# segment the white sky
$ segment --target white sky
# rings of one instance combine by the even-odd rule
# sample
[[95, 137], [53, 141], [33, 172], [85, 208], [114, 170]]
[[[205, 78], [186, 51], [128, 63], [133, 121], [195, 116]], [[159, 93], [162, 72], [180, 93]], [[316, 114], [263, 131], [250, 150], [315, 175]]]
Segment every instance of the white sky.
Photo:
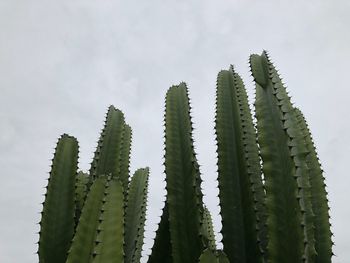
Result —
[[335, 262], [350, 262], [349, 193], [350, 176], [346, 171], [350, 146], [347, 136], [350, 128], [349, 117], [349, 84], [348, 80], [350, 55], [350, 1], [297, 0], [291, 1], [254, 0], [226, 1], [155, 1], [39, 0], [34, 1], [0, 0], [0, 165], [1, 169], [0, 200], [0, 262], [37, 262], [36, 253], [39, 227], [35, 223], [39, 222], [44, 190], [55, 143], [59, 135], [65, 132], [77, 137], [80, 143], [80, 168], [87, 170], [91, 161], [107, 107], [112, 104], [124, 111], [128, 122], [133, 127], [132, 171], [139, 167], [148, 165], [151, 169], [145, 255], [149, 254], [164, 198], [163, 150], [163, 126], [164, 95], [170, 85], [186, 81], [190, 89], [195, 127], [195, 143], [203, 173], [205, 200], [213, 214], [216, 232], [221, 230], [217, 197], [215, 141], [214, 136], [214, 102], [216, 75], [220, 69], [226, 69], [232, 63], [244, 79], [252, 101], [254, 85], [249, 74], [248, 55], [267, 49], [285, 81], [296, 105], [302, 109], [310, 125], [327, 178], [335, 244]]

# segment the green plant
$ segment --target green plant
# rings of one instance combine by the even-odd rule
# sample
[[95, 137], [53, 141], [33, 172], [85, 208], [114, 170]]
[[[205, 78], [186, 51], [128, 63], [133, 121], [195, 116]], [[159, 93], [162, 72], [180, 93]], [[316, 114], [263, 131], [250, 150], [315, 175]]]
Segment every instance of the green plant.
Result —
[[[164, 122], [165, 126], [165, 150], [166, 200], [148, 263], [210, 263], [247, 262], [251, 263], [270, 262], [276, 263], [317, 262], [332, 262], [332, 245], [327, 196], [323, 174], [307, 124], [300, 110], [294, 107], [280, 78], [267, 53], [263, 51], [262, 55], [251, 55], [250, 60], [251, 71], [256, 85], [255, 112], [256, 125], [248, 103], [248, 97], [242, 80], [232, 67], [219, 73], [217, 78], [215, 131], [217, 144], [219, 197], [221, 210], [223, 250], [217, 249], [211, 216], [203, 201], [200, 168], [193, 145], [191, 109], [187, 86], [183, 83], [171, 87], [166, 94]], [[39, 260], [43, 263], [76, 263], [97, 262], [101, 263], [140, 262], [144, 233], [149, 168], [137, 170], [129, 181], [129, 165], [131, 138], [131, 128], [125, 122], [123, 113], [111, 106], [107, 113], [105, 125], [102, 131], [89, 173], [78, 172], [78, 141], [74, 138], [65, 134], [59, 139], [54, 157], [42, 215], [39, 245]]]
[[139, 262], [141, 256], [146, 208], [149, 168], [136, 170], [129, 183], [129, 161], [131, 142], [131, 127], [125, 123], [123, 113], [111, 106], [108, 111], [105, 122], [91, 166], [90, 174], [78, 172], [78, 143], [76, 139], [65, 134], [58, 140], [44, 202], [42, 215], [39, 245], [39, 262], [45, 263], [100, 262]]
[[261, 55], [250, 56], [250, 66], [256, 85], [255, 115], [257, 123], [254, 125], [243, 81], [232, 67], [219, 73], [217, 81], [215, 126], [217, 146], [219, 195], [222, 221], [223, 251], [216, 250], [212, 232], [206, 225], [203, 215], [204, 207], [202, 199], [200, 171], [193, 146], [192, 131], [188, 93], [185, 83], [170, 88], [167, 93], [165, 111], [165, 165], [167, 198], [151, 254], [148, 262], [167, 262], [182, 263], [203, 262], [294, 262], [331, 262], [332, 248], [328, 206], [323, 175], [307, 125], [300, 111], [293, 106], [282, 82], [266, 52]]

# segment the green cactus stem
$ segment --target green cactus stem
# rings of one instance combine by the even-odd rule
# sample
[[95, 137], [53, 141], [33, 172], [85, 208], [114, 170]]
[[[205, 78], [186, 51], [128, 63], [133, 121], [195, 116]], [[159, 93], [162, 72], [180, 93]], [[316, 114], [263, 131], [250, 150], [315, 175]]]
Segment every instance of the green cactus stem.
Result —
[[295, 113], [301, 130], [305, 139], [307, 149], [309, 153], [305, 159], [310, 170], [310, 176], [309, 178], [312, 208], [314, 215], [314, 223], [315, 247], [317, 254], [314, 260], [315, 263], [330, 263], [333, 254], [332, 251], [332, 234], [329, 221], [329, 209], [325, 181], [314, 143], [306, 121], [302, 113], [299, 109], [295, 109]]
[[125, 219], [125, 262], [127, 263], [136, 262], [140, 261], [143, 243], [144, 233], [144, 229], [146, 213], [147, 197], [148, 182], [149, 172], [149, 168], [145, 168], [143, 169], [138, 169], [134, 174], [129, 185], [127, 200], [126, 212]]
[[102, 212], [100, 218], [100, 223], [97, 230], [97, 237], [95, 242], [96, 246], [93, 253], [96, 255], [93, 260], [93, 263], [120, 263], [124, 262], [124, 252], [123, 248], [124, 244], [124, 196], [121, 182], [115, 178], [109, 180], [107, 185], [103, 201]]
[[65, 263], [68, 250], [73, 236], [75, 223], [74, 221], [75, 207], [75, 186], [78, 158], [78, 142], [74, 137], [64, 134], [59, 138], [52, 163], [51, 170], [43, 207], [42, 218], [40, 224], [41, 228], [40, 232], [39, 247], [39, 262], [43, 263], [47, 262], [54, 263]]
[[73, 239], [66, 263], [86, 262], [101, 263], [115, 263], [124, 262], [123, 248], [124, 242], [124, 196], [122, 186], [118, 179], [100, 175], [94, 182], [91, 187], [83, 208], [82, 213], [77, 228], [76, 233]]
[[[216, 118], [215, 125], [218, 151], [218, 171], [219, 193], [222, 222], [222, 232], [224, 250], [231, 262], [261, 262], [262, 258], [261, 250], [265, 250], [266, 240], [266, 233], [265, 229], [266, 215], [264, 200], [265, 195], [262, 181], [258, 147], [256, 143], [256, 135], [246, 93], [243, 82], [238, 74], [232, 69], [221, 71], [218, 75], [217, 82], [216, 105]], [[260, 241], [261, 247], [259, 248], [258, 240]]]
[[100, 222], [101, 213], [103, 202], [105, 189], [107, 181], [106, 176], [101, 176], [96, 179], [90, 188], [88, 195], [83, 208], [72, 244], [68, 254], [67, 263], [85, 262], [87, 263], [91, 262], [95, 255], [94, 251], [96, 243], [97, 230]]
[[192, 124], [190, 116], [190, 109], [187, 88], [184, 82], [179, 85], [171, 87], [168, 91], [166, 97], [165, 128], [165, 165], [167, 197], [167, 202], [169, 210], [169, 220], [173, 263], [193, 263], [198, 259], [203, 249], [203, 242], [201, 236], [201, 223], [202, 217], [201, 212], [202, 200], [200, 200], [198, 181], [199, 174], [199, 170], [193, 146], [192, 133]]
[[312, 218], [312, 211], [308, 194], [309, 186], [309, 173], [305, 158], [308, 153], [302, 135], [298, 126], [290, 99], [274, 67], [264, 51], [261, 56], [255, 55], [250, 56], [250, 63], [254, 79], [256, 83], [256, 112], [259, 144], [261, 148], [261, 153], [266, 184], [267, 197], [266, 202], [269, 216], [267, 220], [268, 230], [268, 256], [270, 262], [298, 262], [303, 261], [310, 262], [315, 255]]
[[120, 162], [123, 133], [125, 123], [124, 118], [124, 114], [120, 110], [116, 109], [111, 105], [108, 110], [104, 127], [101, 133], [97, 148], [95, 152], [93, 160], [91, 164], [90, 174], [94, 179], [100, 175], [106, 175], [110, 174], [113, 176], [118, 176], [120, 169]]

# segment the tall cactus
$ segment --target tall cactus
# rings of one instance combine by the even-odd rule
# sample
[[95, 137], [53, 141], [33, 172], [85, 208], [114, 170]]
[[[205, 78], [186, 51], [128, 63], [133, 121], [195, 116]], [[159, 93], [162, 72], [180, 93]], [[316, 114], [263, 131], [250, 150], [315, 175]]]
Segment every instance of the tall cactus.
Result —
[[310, 175], [309, 179], [310, 185], [310, 192], [312, 208], [314, 215], [314, 225], [315, 247], [317, 254], [314, 260], [317, 263], [327, 263], [331, 262], [332, 252], [332, 240], [331, 238], [332, 234], [330, 229], [329, 214], [329, 209], [326, 189], [325, 188], [325, 180], [323, 173], [309, 129], [305, 119], [301, 111], [296, 108], [295, 113], [301, 130], [305, 139], [307, 150], [310, 152], [306, 159], [307, 164], [310, 170]]
[[[323, 174], [309, 130], [301, 111], [294, 107], [280, 78], [267, 53], [263, 51], [262, 55], [251, 55], [250, 64], [256, 87], [255, 113], [257, 122], [255, 128], [243, 81], [233, 68], [220, 71], [217, 80], [215, 130], [217, 146], [219, 195], [222, 221], [223, 250], [217, 250], [210, 212], [203, 203], [200, 170], [193, 144], [191, 110], [187, 87], [185, 83], [170, 87], [166, 95], [165, 112], [165, 148], [166, 200], [151, 255], [148, 263], [226, 263], [231, 262], [270, 263], [330, 263], [332, 256], [332, 243], [329, 219], [329, 209]], [[89, 173], [77, 172], [78, 143], [75, 138], [65, 134], [58, 141], [54, 157], [40, 224], [39, 263], [137, 263], [141, 260], [146, 212], [149, 168], [138, 169], [129, 181], [132, 131], [120, 110], [110, 105]]]
[[42, 218], [40, 224], [41, 228], [40, 232], [39, 247], [38, 253], [40, 262], [63, 263], [66, 261], [67, 253], [74, 233], [75, 195], [75, 186], [78, 158], [78, 142], [74, 137], [64, 134], [58, 141], [51, 167], [50, 176], [43, 206]]
[[116, 179], [112, 179], [101, 175], [94, 182], [91, 188], [82, 212], [74, 239], [68, 256], [67, 263], [82, 262], [123, 262], [123, 252], [124, 216], [123, 191], [121, 183]]
[[125, 219], [125, 262], [139, 262], [141, 257], [142, 248], [144, 235], [144, 229], [146, 212], [147, 192], [148, 181], [149, 171], [149, 167], [144, 169], [140, 169], [135, 172], [131, 180], [128, 191], [127, 200], [126, 212]]
[[[310, 200], [309, 169], [306, 162], [306, 157], [309, 153], [305, 143], [304, 136], [299, 127], [295, 112], [285, 88], [266, 52], [260, 56], [252, 55], [250, 59], [251, 67], [256, 84], [256, 111], [258, 123], [258, 135], [266, 184], [267, 197], [266, 202], [269, 215], [267, 222], [268, 226], [268, 249], [269, 259], [274, 262], [296, 262], [300, 261], [313, 262], [315, 258], [313, 213]], [[295, 229], [292, 233], [287, 229]]]
[[202, 215], [201, 211], [202, 201], [199, 192], [199, 170], [193, 146], [192, 135], [192, 122], [190, 116], [190, 108], [186, 84], [182, 82], [180, 85], [171, 87], [168, 91], [166, 97], [165, 128], [165, 165], [167, 197], [167, 201], [169, 212], [169, 222], [172, 250], [173, 263], [191, 263], [197, 261], [203, 248], [201, 233], [201, 225]]
[[[222, 71], [218, 74], [217, 83], [216, 108], [216, 119], [215, 124], [218, 152], [218, 171], [219, 193], [222, 222], [222, 231], [224, 250], [231, 262], [262, 262], [262, 254], [260, 250], [265, 250], [266, 238], [265, 229], [266, 215], [264, 203], [264, 192], [260, 168], [258, 148], [256, 141], [256, 136], [248, 103], [247, 96], [243, 83], [238, 74], [234, 72], [233, 67], [230, 70]], [[260, 240], [261, 247], [260, 249], [257, 240]]]
[[120, 110], [116, 109], [112, 106], [110, 106], [107, 113], [106, 118], [105, 125], [101, 133], [97, 148], [95, 152], [93, 160], [91, 164], [90, 173], [94, 178], [100, 175], [106, 175], [110, 174], [114, 176], [118, 176], [119, 174], [121, 164], [120, 161], [124, 128], [125, 126], [124, 114]]

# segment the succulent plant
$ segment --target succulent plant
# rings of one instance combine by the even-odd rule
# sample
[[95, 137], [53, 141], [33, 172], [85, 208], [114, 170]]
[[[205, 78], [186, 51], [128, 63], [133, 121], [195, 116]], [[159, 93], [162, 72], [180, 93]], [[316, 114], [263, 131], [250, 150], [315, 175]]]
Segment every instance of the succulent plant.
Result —
[[[256, 86], [255, 117], [252, 113], [243, 81], [233, 67], [220, 71], [217, 77], [215, 131], [217, 144], [219, 201], [221, 212], [223, 250], [217, 248], [211, 215], [203, 201], [201, 172], [194, 147], [190, 100], [185, 82], [170, 88], [166, 94], [164, 119], [165, 125], [165, 154], [166, 198], [151, 254], [148, 259], [148, 263], [221, 263], [236, 262], [259, 263], [263, 262], [282, 263], [306, 262], [311, 263], [331, 262], [333, 246], [329, 220], [329, 209], [323, 173], [308, 126], [301, 111], [293, 105], [284, 85], [266, 51], [259, 55], [250, 55], [250, 67]], [[121, 111], [111, 106], [108, 110], [89, 173], [78, 172], [78, 143], [75, 138], [65, 134], [58, 140], [43, 206], [38, 254], [40, 263], [135, 263], [141, 260], [146, 212], [149, 168], [138, 169], [130, 179], [129, 163], [131, 148], [132, 132]]]
[[110, 105], [107, 114], [106, 119], [91, 166], [89, 174], [78, 171], [78, 141], [73, 137], [65, 134], [58, 141], [54, 157], [45, 199], [42, 215], [39, 245], [39, 262], [45, 263], [110, 262], [139, 262], [141, 256], [146, 209], [149, 169], [145, 168], [136, 170], [129, 183], [129, 164], [131, 144], [131, 128], [125, 122], [123, 113]]

